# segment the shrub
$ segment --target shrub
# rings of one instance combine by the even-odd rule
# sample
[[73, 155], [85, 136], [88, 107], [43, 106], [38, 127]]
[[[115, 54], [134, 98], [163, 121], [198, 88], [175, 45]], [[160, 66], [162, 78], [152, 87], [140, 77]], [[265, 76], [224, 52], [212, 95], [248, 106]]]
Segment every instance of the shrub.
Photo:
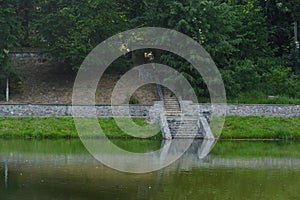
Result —
[[274, 95], [286, 95], [292, 97], [299, 97], [300, 95], [299, 88], [299, 84], [300, 82], [298, 77], [292, 73], [292, 69], [289, 67], [287, 67], [279, 65], [280, 66], [276, 66], [272, 67], [269, 73], [265, 73], [263, 77], [264, 78], [265, 88], [267, 93]]

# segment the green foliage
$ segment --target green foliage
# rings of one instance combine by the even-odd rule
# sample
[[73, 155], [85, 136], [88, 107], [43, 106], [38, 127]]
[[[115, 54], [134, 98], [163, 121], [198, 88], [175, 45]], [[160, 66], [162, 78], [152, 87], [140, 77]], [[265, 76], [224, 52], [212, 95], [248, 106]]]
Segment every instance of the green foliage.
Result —
[[258, 66], [253, 63], [253, 61], [249, 60], [243, 60], [241, 61], [234, 61], [230, 67], [231, 72], [231, 76], [230, 78], [233, 83], [231, 87], [233, 87], [234, 88], [229, 88], [227, 89], [227, 93], [231, 96], [235, 96], [234, 92], [238, 92], [238, 93], [247, 91], [258, 90], [261, 81], [261, 77], [258, 73]]
[[276, 95], [280, 94], [284, 94], [290, 96], [300, 97], [300, 92], [296, 90], [299, 89], [299, 85], [300, 81], [299, 82], [299, 77], [293, 74], [292, 73], [292, 69], [284, 66], [275, 66], [271, 68], [270, 73], [264, 75], [265, 83], [266, 83], [267, 91]]
[[[270, 68], [261, 67], [258, 61], [262, 58], [269, 57], [273, 57], [274, 53], [271, 49], [268, 42], [269, 33], [266, 27], [266, 21], [263, 12], [263, 8], [256, 2], [252, 1], [242, 4], [230, 2], [228, 3], [217, 1], [209, 1], [204, 0], [200, 1], [193, 0], [185, 1], [177, 0], [179, 1], [165, 2], [163, 14], [154, 15], [153, 20], [149, 22], [150, 25], [155, 24], [159, 21], [162, 26], [169, 28], [174, 29], [186, 34], [202, 44], [212, 57], [221, 71], [227, 92], [230, 98], [235, 97], [242, 92], [262, 89], [262, 86], [267, 83], [262, 81], [265, 74]], [[205, 98], [209, 97], [209, 95], [204, 82], [200, 75], [189, 63], [182, 59], [170, 54], [164, 54], [158, 60], [162, 63], [171, 66], [180, 72], [192, 85], [198, 97]], [[158, 10], [155, 8], [148, 10], [148, 15]]]
[[13, 69], [12, 70], [9, 54], [10, 51], [13, 47], [18, 46], [18, 40], [22, 35], [22, 33], [18, 16], [16, 16], [16, 10], [17, 2], [12, 0], [1, 0], [0, 3], [1, 4], [0, 11], [0, 28], [1, 26], [0, 33], [0, 79], [8, 78], [9, 77], [16, 76]]
[[[50, 55], [63, 61], [71, 66], [75, 69], [78, 69], [83, 60], [93, 48], [108, 37], [123, 29], [120, 25], [123, 20], [120, 12], [118, 12], [117, 6], [115, 1], [97, 0], [87, 2], [83, 0], [70, 1], [64, 0], [56, 2], [46, 1], [41, 5], [41, 13], [45, 16], [37, 21], [36, 26], [38, 36], [37, 38], [39, 43]], [[49, 11], [49, 6], [52, 6]]]
[[[228, 1], [212, 0], [145, 0], [141, 1], [129, 0], [110, 1], [100, 0], [0, 0], [0, 78], [17, 77], [10, 64], [8, 52], [19, 47], [29, 47], [41, 49], [55, 59], [64, 63], [77, 70], [86, 56], [94, 47], [107, 38], [119, 32], [132, 28], [147, 26], [164, 27], [177, 30], [189, 36], [198, 42], [209, 52], [223, 76], [228, 97], [234, 99], [246, 93], [259, 92], [267, 95], [282, 96], [288, 96], [288, 98], [300, 98], [300, 51], [295, 49], [293, 26], [294, 21], [300, 23], [300, 0], [287, 1], [279, 0], [268, 1], [262, 0], [232, 0]], [[209, 95], [204, 82], [199, 73], [186, 61], [174, 55], [165, 52], [155, 56], [155, 61], [171, 66], [180, 72], [191, 84], [200, 99], [208, 99]], [[131, 56], [123, 56], [113, 63], [113, 70], [119, 73], [124, 73], [132, 67]]]
[[[265, 58], [259, 58], [254, 61], [250, 60], [236, 61], [231, 64], [227, 69], [222, 69], [221, 72], [223, 79], [225, 83], [227, 94], [232, 99], [236, 98], [237, 96], [239, 100], [241, 96], [245, 97], [249, 97], [249, 101], [244, 103], [249, 103], [253, 102], [251, 97], [248, 95], [254, 95], [253, 98], [260, 97], [258, 94], [262, 94], [265, 96], [284, 96], [289, 99], [294, 102], [293, 98], [299, 98], [299, 91], [300, 87], [299, 85], [300, 81], [299, 76], [294, 73], [291, 67], [285, 66], [286, 62], [277, 58], [267, 57]], [[285, 102], [284, 98], [279, 98], [278, 102]], [[263, 100], [257, 100], [257, 102], [265, 101], [266, 98], [257, 98], [260, 99], [265, 99]]]
[[22, 32], [21, 28], [20, 19], [17, 15], [17, 11], [18, 1], [10, 0], [0, 0], [0, 100], [4, 99], [4, 83], [8, 77], [12, 81], [18, 81], [19, 77], [15, 71], [11, 64], [11, 60], [9, 56], [9, 52], [15, 47], [19, 45], [18, 41], [22, 36]]
[[280, 96], [272, 96], [272, 98], [268, 97], [271, 95], [268, 95], [260, 91], [248, 91], [250, 92], [246, 92], [240, 93], [237, 95], [237, 97], [229, 99], [228, 103], [245, 104], [300, 104], [300, 99], [298, 98], [291, 98], [293, 97], [278, 95]]

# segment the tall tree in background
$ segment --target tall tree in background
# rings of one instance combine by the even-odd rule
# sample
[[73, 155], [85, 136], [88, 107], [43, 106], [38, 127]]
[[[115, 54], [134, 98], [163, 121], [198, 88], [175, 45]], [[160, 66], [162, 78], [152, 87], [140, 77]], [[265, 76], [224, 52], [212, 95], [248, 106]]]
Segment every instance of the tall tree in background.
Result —
[[75, 69], [79, 67], [81, 63], [86, 56], [94, 47], [107, 38], [115, 34], [123, 29], [124, 16], [118, 10], [118, 6], [117, 1], [95, 0], [91, 1], [79, 0], [69, 0], [55, 1], [47, 0], [42, 2], [40, 9], [41, 15], [44, 17], [36, 22], [37, 26], [36, 27], [39, 43], [43, 49], [52, 56], [61, 60], [70, 65]]
[[[147, 25], [154, 26], [160, 26], [176, 30], [186, 34], [201, 44], [210, 54], [223, 74], [228, 91], [233, 91], [229, 94], [233, 94], [245, 89], [255, 89], [257, 81], [256, 76], [257, 66], [254, 64], [259, 57], [264, 57], [273, 56], [273, 51], [269, 48], [268, 37], [268, 33], [264, 16], [261, 7], [250, 1], [246, 3], [241, 4], [230, 2], [223, 2], [215, 0], [179, 0], [175, 1], [163, 1], [163, 3], [154, 1], [148, 6], [144, 15], [149, 19]], [[165, 64], [172, 66], [181, 72], [191, 83], [199, 96], [208, 95], [204, 91], [205, 85], [201, 77], [188, 62], [168, 54], [162, 56], [160, 60]], [[241, 72], [239, 75], [244, 73], [244, 79], [238, 76], [234, 77], [237, 70]], [[249, 77], [247, 82], [252, 83], [252, 85], [248, 84], [243, 84], [245, 81], [245, 75]], [[240, 84], [246, 85], [243, 88]]]
[[7, 78], [8, 78], [15, 75], [13, 68], [12, 69], [11, 64], [9, 56], [9, 52], [14, 48], [18, 46], [19, 46], [19, 41], [23, 34], [21, 30], [21, 26], [19, 17], [18, 17], [16, 12], [17, 2], [12, 0], [0, 0], [0, 55], [0, 79]]
[[[85, 57], [94, 47], [107, 38], [117, 33], [128, 29], [148, 26], [163, 27], [177, 30], [189, 36], [201, 44], [210, 54], [222, 73], [228, 93], [231, 96], [244, 92], [255, 90], [270, 92], [275, 96], [279, 91], [266, 86], [269, 80], [283, 79], [277, 82], [283, 83], [285, 78], [293, 81], [291, 85], [296, 85], [295, 81], [300, 73], [300, 58], [299, 51], [295, 47], [293, 28], [294, 21], [300, 23], [300, 0], [285, 1], [281, 0], [176, 0], [146, 0], [140, 1], [128, 0], [0, 0], [0, 77], [6, 77], [12, 74], [8, 54], [10, 50], [20, 47], [30, 47], [37, 48], [77, 70]], [[204, 91], [205, 85], [199, 74], [184, 60], [166, 52], [154, 57], [164, 64], [170, 65], [182, 73], [193, 85], [198, 95], [208, 95]], [[281, 93], [285, 93], [290, 86], [286, 85]], [[120, 68], [124, 62], [119, 62]], [[293, 94], [291, 89], [288, 95]]]
[[259, 3], [264, 9], [264, 14], [267, 20], [268, 31], [270, 34], [269, 43], [270, 41], [271, 46], [275, 51], [277, 57], [286, 57], [289, 65], [292, 65], [294, 71], [298, 71], [298, 74], [300, 74], [300, 63], [299, 50], [296, 50], [295, 46], [294, 24], [296, 22], [300, 23], [300, 0], [291, 0], [287, 1], [281, 0], [270, 0], [266, 1], [264, 0], [260, 0]]

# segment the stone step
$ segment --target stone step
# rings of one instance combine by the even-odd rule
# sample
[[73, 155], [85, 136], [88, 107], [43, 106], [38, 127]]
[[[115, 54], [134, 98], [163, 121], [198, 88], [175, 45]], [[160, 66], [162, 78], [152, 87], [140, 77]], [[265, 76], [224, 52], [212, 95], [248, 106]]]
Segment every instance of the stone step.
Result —
[[177, 115], [175, 116], [182, 114], [181, 110], [179, 109], [169, 109], [165, 108], [165, 110], [168, 114], [173, 115]]
[[164, 106], [165, 109], [173, 109], [177, 111], [181, 110], [179, 106]]
[[190, 134], [190, 132], [193, 133], [200, 131], [199, 130], [199, 128], [198, 128], [194, 127], [196, 128], [186, 129], [181, 128], [179, 129], [173, 129], [173, 128], [169, 130], [171, 131], [181, 133], [189, 132]]
[[184, 121], [189, 122], [197, 122], [198, 120], [197, 118], [193, 117], [194, 116], [189, 117], [182, 115], [184, 116], [167, 116], [167, 120], [169, 121], [178, 122], [186, 122]]
[[198, 123], [198, 117], [192, 116], [166, 116], [169, 127], [170, 133], [173, 139], [174, 138], [182, 138], [180, 139], [189, 138], [203, 138], [203, 136], [200, 132], [200, 130], [197, 123]]
[[180, 105], [176, 104], [164, 104], [164, 107], [173, 107], [171, 106], [176, 107], [180, 107]]
[[172, 118], [172, 116], [168, 117], [167, 116], [167, 120], [168, 122], [177, 123], [196, 123], [199, 121], [197, 120], [192, 118], [188, 119], [187, 119], [183, 117], [182, 116], [182, 120], [179, 116], [179, 118]]
[[170, 127], [173, 126], [171, 127], [175, 126], [179, 126], [183, 127], [183, 126], [187, 128], [190, 127], [196, 126], [198, 124], [195, 122], [189, 122], [191, 123], [187, 122], [186, 123], [182, 122], [181, 123], [179, 122], [180, 123], [168, 122], [168, 123]]
[[173, 139], [201, 139], [205, 138], [201, 135], [197, 136], [193, 137], [195, 136], [172, 136]]
[[199, 137], [197, 138], [202, 137], [203, 137], [203, 134], [199, 133], [195, 134], [175, 134], [177, 135], [173, 134], [175, 135], [171, 134], [172, 138], [182, 138], [187, 137], [185, 138]]
[[170, 111], [166, 110], [166, 114], [171, 117], [172, 116], [176, 117], [182, 114], [182, 112], [180, 111]]
[[169, 129], [172, 130], [198, 130], [199, 128], [196, 123], [190, 124], [186, 124], [188, 123], [184, 124], [179, 124], [169, 123], [168, 121]]
[[175, 132], [178, 133], [176, 132], [181, 133], [194, 133], [199, 131], [198, 127], [196, 130], [196, 128], [194, 129], [170, 129], [171, 132]]
[[178, 127], [185, 128], [197, 127], [197, 124], [196, 123], [190, 124], [185, 123], [187, 124], [180, 124], [168, 123], [170, 128], [176, 127], [180, 128]]
[[171, 101], [166, 101], [164, 102], [165, 106], [167, 104], [175, 104], [179, 105], [179, 103], [177, 101], [173, 100]]
[[197, 124], [170, 124], [169, 122], [169, 127], [171, 128], [178, 127], [177, 129], [179, 129], [179, 127], [182, 129], [184, 128], [189, 129], [194, 127], [198, 127]]
[[173, 135], [196, 135], [201, 133], [197, 131], [198, 132], [190, 132], [192, 131], [184, 132], [176, 132], [170, 131], [170, 134]]
[[169, 125], [170, 130], [197, 130], [199, 129], [197, 125], [196, 127], [196, 123], [195, 125]]
[[197, 124], [173, 124], [169, 123], [169, 127], [172, 128], [180, 129], [178, 128], [183, 129], [183, 128], [190, 129], [196, 127], [198, 128]]
[[165, 107], [165, 110], [169, 111], [180, 112], [181, 112], [180, 108], [178, 107]]
[[164, 107], [173, 107], [180, 108], [180, 105], [176, 104], [165, 104]]
[[163, 103], [165, 104], [163, 105], [176, 104], [174, 105], [178, 105], [180, 104], [176, 101], [168, 101]]
[[168, 122], [169, 126], [185, 126], [183, 127], [196, 126], [197, 124], [197, 122], [180, 122], [176, 123], [172, 122]]
[[175, 104], [179, 105], [178, 101], [174, 100], [170, 101], [164, 101], [164, 104]]
[[180, 105], [176, 96], [172, 95], [170, 91], [165, 88], [163, 88], [164, 102], [164, 108], [166, 112], [166, 115], [167, 121], [172, 138], [203, 138], [203, 136], [200, 132], [201, 129], [198, 126], [198, 116], [192, 116], [194, 115], [187, 116], [183, 115]]
[[164, 95], [164, 99], [176, 99], [177, 101], [177, 97], [176, 96]]
[[165, 109], [167, 107], [168, 108], [172, 108], [172, 107], [176, 108], [180, 108], [180, 106], [178, 105], [172, 104], [174, 105], [164, 105]]
[[175, 110], [165, 109], [166, 113], [171, 116], [177, 116], [182, 114], [183, 113], [179, 110]]
[[182, 114], [180, 115], [175, 115], [177, 116], [171, 115], [172, 116], [166, 115], [167, 120], [180, 121], [190, 121], [190, 120], [194, 121], [198, 121], [198, 116]]
[[192, 136], [201, 135], [201, 133], [197, 132], [199, 133], [171, 133], [171, 136], [174, 137], [174, 136], [179, 137], [190, 136], [191, 137]]
[[179, 129], [179, 126], [173, 127], [175, 126], [169, 126], [169, 129], [172, 131], [197, 131], [200, 129], [196, 126], [189, 126], [191, 127], [181, 126]]
[[201, 135], [203, 134], [196, 132], [198, 133], [171, 133], [172, 136], [178, 135], [176, 136], [190, 136], [197, 135]]

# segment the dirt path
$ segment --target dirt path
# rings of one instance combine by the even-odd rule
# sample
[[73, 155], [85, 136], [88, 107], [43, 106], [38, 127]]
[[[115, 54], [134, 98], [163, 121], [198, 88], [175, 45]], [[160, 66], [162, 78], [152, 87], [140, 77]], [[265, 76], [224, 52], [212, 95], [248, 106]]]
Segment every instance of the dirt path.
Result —
[[[13, 64], [22, 78], [22, 86], [16, 89], [12, 89], [11, 91], [9, 104], [23, 103], [28, 104], [28, 103], [35, 104], [70, 104], [72, 101], [72, 95], [73, 85], [76, 75], [69, 67], [48, 62], [42, 63], [38, 62], [37, 58], [13, 58]], [[104, 74], [98, 86], [96, 97], [96, 104], [110, 104], [110, 97], [114, 87], [120, 76], [117, 74]], [[155, 85], [147, 85], [135, 91], [134, 98], [138, 100], [140, 104], [150, 104], [158, 98], [155, 87]], [[8, 103], [2, 100], [0, 103]]]

